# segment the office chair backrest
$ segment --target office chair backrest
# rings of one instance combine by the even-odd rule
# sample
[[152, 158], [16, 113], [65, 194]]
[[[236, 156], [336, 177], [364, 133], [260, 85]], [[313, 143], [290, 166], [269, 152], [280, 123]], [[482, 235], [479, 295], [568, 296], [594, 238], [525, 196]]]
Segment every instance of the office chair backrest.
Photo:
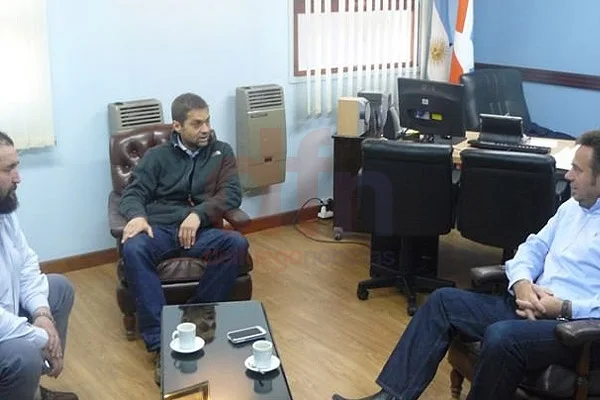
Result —
[[461, 82], [464, 86], [465, 94], [465, 117], [467, 130], [479, 131], [479, 113], [517, 116], [522, 117], [524, 132], [528, 132], [531, 125], [531, 121], [523, 90], [521, 72], [515, 69], [503, 68], [499, 69], [480, 69], [461, 75]]
[[381, 235], [420, 236], [428, 236], [448, 233], [452, 229], [453, 219], [452, 150], [451, 145], [445, 145], [399, 142], [376, 139], [365, 139], [362, 144], [363, 163], [359, 195], [361, 217], [367, 231]]
[[555, 180], [555, 162], [553, 156], [545, 155], [472, 149], [466, 149], [461, 152], [461, 169], [460, 188], [457, 213], [457, 227], [462, 236], [480, 243], [504, 249], [516, 249], [527, 237], [531, 233], [537, 233], [546, 223], [554, 213], [556, 209]]

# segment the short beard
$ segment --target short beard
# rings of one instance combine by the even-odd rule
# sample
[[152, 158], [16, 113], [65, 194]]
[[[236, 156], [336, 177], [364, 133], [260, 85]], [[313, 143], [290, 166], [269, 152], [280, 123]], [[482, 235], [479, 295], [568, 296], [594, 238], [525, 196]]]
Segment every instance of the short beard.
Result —
[[17, 209], [19, 205], [15, 190], [11, 190], [5, 197], [0, 198], [0, 214], [8, 214], [13, 212]]

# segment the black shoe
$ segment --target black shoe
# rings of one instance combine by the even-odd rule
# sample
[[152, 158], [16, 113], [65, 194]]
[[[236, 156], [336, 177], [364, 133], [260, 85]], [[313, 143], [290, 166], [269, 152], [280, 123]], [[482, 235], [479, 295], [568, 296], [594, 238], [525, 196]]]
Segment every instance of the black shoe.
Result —
[[52, 391], [40, 386], [40, 390], [41, 398], [43, 400], [78, 400], [78, 398], [76, 394], [68, 392], [64, 392]]
[[160, 353], [159, 351], [155, 353], [154, 364], [154, 378], [155, 382], [159, 387], [161, 384], [161, 370], [160, 357]]
[[365, 397], [358, 399], [351, 399], [343, 397], [337, 394], [332, 395], [332, 400], [396, 400], [396, 398], [382, 390], [381, 391], [370, 396]]

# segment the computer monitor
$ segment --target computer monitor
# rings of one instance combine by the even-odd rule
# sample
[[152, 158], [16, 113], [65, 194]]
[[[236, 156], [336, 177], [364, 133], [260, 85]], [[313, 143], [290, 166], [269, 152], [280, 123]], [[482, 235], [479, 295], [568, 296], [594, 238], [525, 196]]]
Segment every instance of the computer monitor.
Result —
[[466, 139], [466, 129], [463, 104], [464, 90], [463, 85], [446, 82], [404, 78], [398, 78], [398, 101], [400, 124], [405, 128], [418, 131], [430, 141], [440, 142], [449, 141], [455, 144]]

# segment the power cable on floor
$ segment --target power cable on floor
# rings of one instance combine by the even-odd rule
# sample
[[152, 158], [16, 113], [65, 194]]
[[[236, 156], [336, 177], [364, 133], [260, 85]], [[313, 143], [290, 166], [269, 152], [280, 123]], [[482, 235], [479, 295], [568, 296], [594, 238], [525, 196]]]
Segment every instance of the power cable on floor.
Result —
[[339, 244], [355, 244], [370, 248], [370, 245], [358, 241], [330, 240], [313, 237], [301, 230], [297, 223], [300, 214], [305, 207], [312, 201], [318, 201], [320, 206], [325, 206], [325, 203], [319, 198], [313, 197], [305, 201], [305, 202], [296, 213], [293, 223], [294, 228], [306, 238], [314, 241], [322, 243]]

